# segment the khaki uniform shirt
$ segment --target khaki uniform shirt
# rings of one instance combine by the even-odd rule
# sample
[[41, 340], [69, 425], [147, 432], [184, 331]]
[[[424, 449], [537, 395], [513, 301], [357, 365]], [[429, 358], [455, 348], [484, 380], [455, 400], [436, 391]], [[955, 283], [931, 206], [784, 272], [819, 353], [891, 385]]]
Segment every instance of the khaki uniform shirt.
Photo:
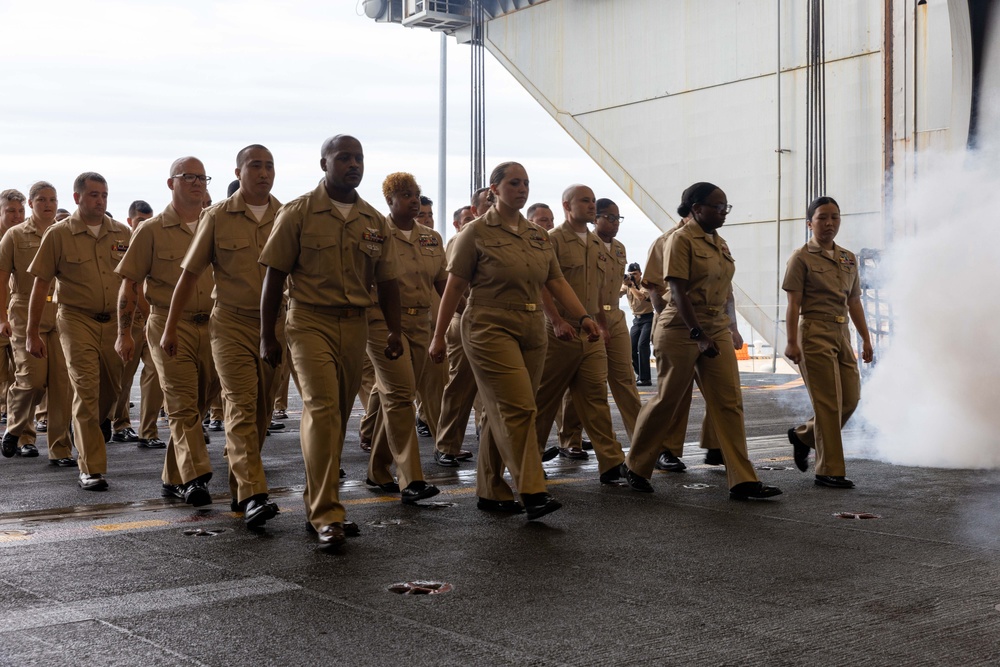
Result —
[[87, 226], [75, 211], [66, 219], [51, 226], [44, 234], [35, 257], [28, 268], [29, 273], [46, 281], [57, 280], [53, 299], [58, 303], [90, 314], [115, 313], [121, 281], [114, 270], [129, 247], [131, 231], [126, 225], [105, 216], [100, 227], [96, 238], [90, 234]]
[[608, 272], [601, 290], [601, 301], [602, 307], [609, 315], [615, 311], [620, 311], [620, 298], [621, 280], [625, 273], [628, 264], [625, 246], [616, 239], [612, 239], [609, 250], [603, 240], [599, 239], [603, 248], [609, 257], [608, 266]]
[[191, 243], [179, 266], [185, 270], [201, 275], [209, 266], [213, 266], [215, 288], [212, 295], [219, 305], [259, 313], [265, 268], [259, 264], [259, 257], [272, 231], [280, 203], [272, 195], [262, 220], [256, 220], [243, 199], [242, 192], [238, 190], [233, 196], [204, 210]]
[[[182, 273], [181, 263], [194, 237], [188, 226], [182, 222], [171, 203], [162, 213], [141, 223], [133, 234], [129, 249], [114, 271], [121, 276], [137, 283], [144, 283], [144, 295], [152, 308], [168, 310], [175, 287]], [[212, 272], [205, 271], [200, 276], [193, 296], [188, 302], [184, 312], [188, 314], [209, 312], [213, 306], [212, 294], [214, 283]]]
[[[691, 220], [667, 239], [664, 250], [664, 262], [663, 277], [664, 283], [672, 277], [689, 281], [687, 295], [696, 313], [702, 317], [701, 326], [729, 324], [729, 318], [725, 311], [726, 304], [735, 270], [735, 262], [724, 239], [717, 234], [707, 235], [695, 221]], [[671, 296], [661, 316], [680, 319], [675, 302]], [[703, 319], [707, 315], [711, 321]]]
[[485, 215], [467, 224], [460, 234], [455, 235], [447, 272], [469, 281], [473, 303], [478, 299], [501, 302], [523, 309], [526, 304], [541, 309], [541, 288], [544, 283], [563, 276], [547, 233], [519, 215], [517, 231], [502, 224], [500, 216], [492, 206]]
[[322, 181], [314, 190], [286, 204], [279, 213], [274, 229], [261, 254], [260, 263], [289, 274], [289, 296], [294, 301], [315, 306], [368, 308], [374, 305], [369, 289], [375, 283], [397, 278], [395, 245], [392, 232], [385, 218], [359, 196], [354, 206], [345, 218], [333, 202]]
[[[588, 313], [594, 315], [601, 309], [601, 293], [608, 280], [608, 272], [613, 269], [613, 262], [599, 237], [588, 230], [585, 242], [573, 231], [568, 222], [564, 222], [549, 232], [549, 238], [558, 261], [561, 271]], [[557, 302], [556, 306], [561, 317], [572, 323], [577, 322], [562, 305]]]
[[644, 298], [637, 298], [634, 294], [632, 290], [628, 290], [626, 294], [630, 308], [636, 317], [653, 312], [653, 306], [649, 297], [647, 289], [641, 288], [639, 291]]
[[395, 226], [392, 216], [388, 216], [387, 221], [392, 234], [396, 255], [401, 308], [430, 308], [433, 303], [433, 296], [436, 292], [434, 283], [447, 280], [444, 241], [439, 233], [423, 225], [415, 223], [409, 238]]
[[664, 295], [664, 299], [668, 300], [666, 293], [669, 289], [664, 278], [663, 265], [666, 242], [670, 236], [686, 224], [686, 220], [682, 220], [673, 228], [667, 231], [655, 240], [650, 246], [641, 284], [646, 289]]
[[[26, 326], [29, 300], [35, 278], [28, 273], [28, 268], [35, 256], [41, 243], [42, 235], [38, 230], [33, 217], [29, 217], [26, 221], [11, 228], [0, 241], [0, 270], [10, 273], [10, 321], [18, 327]], [[44, 306], [40, 322], [39, 331], [43, 333], [48, 332], [55, 328], [56, 305], [50, 299], [56, 285], [50, 285], [49, 300]]]
[[788, 260], [782, 287], [785, 291], [802, 292], [800, 309], [801, 317], [807, 319], [811, 316], [819, 319], [848, 315], [847, 301], [860, 297], [860, 283], [856, 257], [853, 253], [835, 244], [832, 258], [826, 255], [813, 238], [808, 243], [794, 252]]

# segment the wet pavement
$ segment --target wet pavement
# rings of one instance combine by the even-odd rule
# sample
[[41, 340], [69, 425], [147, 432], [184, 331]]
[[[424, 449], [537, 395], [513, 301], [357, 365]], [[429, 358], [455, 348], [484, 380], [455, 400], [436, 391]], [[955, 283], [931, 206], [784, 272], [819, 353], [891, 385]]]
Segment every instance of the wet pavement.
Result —
[[[74, 469], [51, 468], [41, 459], [0, 459], [0, 665], [634, 665], [997, 665], [1000, 661], [1000, 481], [998, 472], [909, 468], [865, 460], [866, 438], [854, 427], [848, 431], [849, 474], [859, 487], [850, 491], [816, 488], [811, 474], [796, 471], [784, 431], [809, 412], [804, 388], [794, 375], [744, 374], [749, 450], [763, 480], [786, 491], [773, 502], [730, 502], [723, 470], [704, 465], [696, 443], [703, 406], [696, 395], [685, 454], [686, 474], [655, 473], [651, 495], [599, 484], [595, 461], [546, 463], [552, 492], [565, 506], [538, 522], [480, 512], [475, 506], [475, 464], [449, 470], [433, 464], [430, 439], [421, 439], [425, 476], [443, 492], [421, 507], [402, 506], [397, 497], [371, 492], [364, 484], [367, 456], [358, 448], [356, 411], [345, 446], [342, 498], [363, 533], [336, 555], [321, 552], [304, 528], [302, 460], [298, 445], [299, 404], [293, 390], [287, 429], [268, 438], [263, 461], [281, 513], [262, 534], [250, 533], [229, 509], [221, 433], [212, 433], [215, 504], [198, 510], [158, 497], [162, 451], [139, 450], [132, 444], [109, 444], [109, 491], [98, 494], [77, 489]], [[877, 519], [837, 518], [838, 513], [871, 514]], [[421, 582], [406, 594], [390, 590], [408, 582]], [[477, 439], [471, 428], [465, 444], [475, 452]]]

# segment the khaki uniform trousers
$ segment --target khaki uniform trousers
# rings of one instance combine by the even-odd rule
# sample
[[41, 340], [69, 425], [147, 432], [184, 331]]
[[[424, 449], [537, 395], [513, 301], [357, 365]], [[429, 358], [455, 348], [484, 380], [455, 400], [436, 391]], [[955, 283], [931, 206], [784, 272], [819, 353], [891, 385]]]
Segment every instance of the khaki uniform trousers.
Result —
[[477, 472], [477, 493], [479, 497], [495, 500], [512, 500], [512, 488], [502, 479], [505, 466], [509, 471], [519, 494], [545, 493], [546, 488], [536, 427], [537, 411], [535, 397], [541, 377], [548, 338], [542, 312], [515, 311], [483, 306], [469, 306], [462, 315], [462, 341], [485, 407], [485, 415], [481, 423], [481, 434]]
[[72, 420], [80, 472], [90, 474], [106, 474], [107, 468], [106, 443], [100, 427], [119, 395], [123, 364], [114, 347], [117, 336], [117, 322], [112, 318], [107, 322], [98, 322], [88, 314], [60, 306], [57, 312], [57, 326], [73, 393]]
[[[229, 484], [232, 497], [241, 503], [252, 496], [269, 493], [261, 457], [266, 432], [271, 420], [271, 409], [274, 398], [276, 369], [261, 359], [259, 350], [260, 330], [259, 317], [234, 313], [216, 304], [211, 317], [211, 348], [222, 389], [221, 393], [226, 427], [225, 455], [229, 468]], [[283, 321], [279, 315], [276, 328], [277, 340], [284, 350], [285, 340]]]
[[569, 341], [560, 340], [554, 334], [551, 325], [546, 322], [548, 341], [542, 378], [536, 397], [538, 412], [536, 426], [540, 452], [544, 449], [564, 396], [568, 390], [571, 394], [577, 413], [591, 438], [599, 464], [599, 471], [603, 473], [621, 464], [624, 460], [621, 444], [615, 438], [607, 396], [608, 362], [603, 340], [590, 342], [577, 330], [577, 335]]
[[276, 394], [273, 408], [275, 411], [282, 410], [287, 411], [291, 372], [291, 365], [287, 348], [283, 354], [281, 366], [278, 371]]
[[[609, 310], [608, 323], [610, 338], [605, 347], [607, 360], [607, 383], [610, 388], [612, 396], [622, 418], [627, 437], [631, 443], [635, 425], [642, 403], [637, 388], [631, 356], [631, 342], [624, 314], [620, 309]], [[580, 418], [572, 404], [570, 393], [568, 391], [563, 400], [563, 417], [559, 429], [560, 447], [580, 447], [582, 438]]]
[[417, 415], [428, 427], [435, 440], [441, 413], [441, 403], [445, 385], [448, 380], [448, 365], [443, 362], [439, 364], [430, 361], [428, 356], [428, 362], [425, 366], [417, 385]]
[[359, 425], [359, 436], [361, 441], [371, 443], [374, 436], [376, 417], [379, 410], [379, 402], [378, 393], [375, 387], [375, 371], [367, 352], [363, 355], [361, 387], [358, 394], [364, 413]]
[[423, 380], [428, 365], [432, 364], [427, 351], [430, 335], [426, 310], [419, 315], [409, 315], [404, 311], [401, 322], [403, 354], [395, 360], [386, 359], [385, 352], [388, 331], [385, 320], [379, 318], [369, 322], [368, 341], [368, 355], [375, 369], [378, 407], [375, 411], [376, 421], [367, 477], [380, 485], [393, 481], [389, 466], [395, 460], [400, 489], [415, 481], [423, 480], [415, 422], [416, 413], [414, 403], [417, 388]]
[[349, 318], [293, 307], [288, 311], [286, 327], [291, 358], [303, 403], [300, 438], [305, 468], [306, 484], [303, 496], [308, 520], [318, 530], [328, 524], [345, 521], [345, 507], [339, 501], [340, 461], [348, 420], [360, 387], [362, 363], [365, 353], [368, 323], [364, 313]]
[[15, 380], [15, 367], [10, 338], [0, 336], [0, 411], [9, 412], [9, 390]]
[[853, 414], [860, 400], [860, 374], [851, 342], [848, 324], [802, 319], [798, 328], [803, 360], [799, 367], [814, 408], [814, 416], [794, 430], [800, 440], [816, 450], [815, 474], [833, 476], [846, 475], [841, 430]]
[[464, 440], [471, 411], [479, 397], [474, 373], [462, 346], [461, 315], [456, 314], [452, 319], [445, 333], [448, 375], [448, 379], [442, 391], [441, 406], [435, 437], [435, 448], [445, 454], [458, 455]]
[[35, 427], [34, 423], [36, 408], [50, 393], [51, 407], [47, 432], [48, 456], [50, 460], [70, 457], [72, 448], [69, 426], [71, 415], [71, 392], [65, 359], [57, 328], [40, 334], [47, 351], [46, 358], [39, 359], [27, 353], [25, 332], [18, 330], [13, 331], [12, 342], [16, 366], [15, 381], [9, 389], [7, 432], [20, 436], [17, 444], [22, 445], [35, 442]]
[[[661, 335], [661, 344], [668, 363], [665, 373], [659, 378], [657, 395], [645, 404], [640, 412], [627, 462], [628, 468], [648, 480], [652, 475], [654, 464], [663, 448], [664, 434], [661, 430], [664, 425], [681, 432], [681, 442], [687, 426], [682, 427], [674, 418], [691, 391], [693, 378], [697, 377], [705, 399], [708, 418], [716, 428], [730, 488], [740, 483], [759, 481], [747, 454], [742, 398], [738, 367], [730, 331], [727, 326], [713, 325], [703, 329], [717, 344], [721, 354], [713, 358], [702, 355], [686, 327], [665, 327]], [[667, 442], [673, 434], [667, 433]]]
[[[685, 439], [689, 421], [690, 408], [695, 384], [701, 389], [700, 382], [696, 374], [691, 386], [683, 393], [677, 410], [668, 423], [663, 426], [661, 430], [665, 436], [662, 450], [682, 459]], [[665, 376], [670, 366], [669, 349], [669, 328], [664, 320], [663, 327], [659, 325], [658, 314], [655, 314], [653, 324], [653, 347], [658, 379]], [[720, 449], [721, 447], [712, 427], [706, 410], [703, 418], [700, 436], [700, 448], [705, 449]]]
[[[163, 484], [180, 485], [205, 476], [205, 481], [211, 478], [212, 469], [205, 439], [202, 420], [212, 395], [217, 391], [219, 381], [215, 368], [209, 322], [198, 324], [183, 317], [177, 324], [177, 343], [175, 356], [170, 357], [157, 345], [149, 345], [160, 382], [168, 416], [171, 436], [166, 450], [162, 479]], [[158, 341], [162, 338], [167, 316], [156, 313], [149, 315], [147, 326], [149, 340]]]
[[[135, 348], [133, 356], [124, 366], [121, 392], [111, 415], [114, 430], [118, 431], [131, 426], [130, 410], [131, 388], [141, 360], [143, 368], [140, 377], [140, 404], [138, 437], [145, 439], [158, 438], [157, 423], [159, 410], [164, 405], [164, 397], [156, 367], [151, 354], [151, 346], [147, 343], [143, 325], [133, 325], [133, 334]], [[156, 339], [156, 348], [160, 339]]]

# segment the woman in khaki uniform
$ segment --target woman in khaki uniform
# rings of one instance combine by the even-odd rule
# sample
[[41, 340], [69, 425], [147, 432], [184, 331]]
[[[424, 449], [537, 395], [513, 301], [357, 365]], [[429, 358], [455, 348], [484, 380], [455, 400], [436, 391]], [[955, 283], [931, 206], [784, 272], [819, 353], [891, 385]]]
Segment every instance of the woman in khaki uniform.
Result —
[[589, 316], [562, 274], [546, 232], [526, 220], [520, 212], [528, 197], [529, 183], [524, 167], [514, 161], [498, 165], [490, 176], [490, 199], [495, 205], [456, 236], [449, 260], [447, 286], [442, 298], [430, 351], [433, 361], [442, 363], [446, 352], [445, 331], [467, 286], [472, 288], [462, 319], [462, 339], [487, 413], [482, 424], [477, 480], [478, 508], [489, 511], [522, 512], [502, 474], [505, 466], [509, 469], [530, 521], [561, 508], [561, 504], [547, 493], [535, 425], [536, 412], [535, 397], [545, 356], [547, 336], [541, 304], [541, 288], [543, 284], [593, 341], [601, 336], [596, 323]]
[[854, 412], [860, 397], [860, 377], [847, 323], [847, 314], [863, 339], [862, 359], [869, 364], [873, 359], [873, 350], [861, 302], [856, 255], [834, 243], [840, 224], [840, 209], [836, 201], [829, 197], [820, 197], [812, 202], [807, 209], [807, 220], [812, 236], [807, 244], [795, 251], [789, 259], [782, 287], [787, 293], [787, 344], [784, 355], [798, 365], [812, 401], [815, 414], [814, 420], [789, 432], [797, 467], [805, 472], [810, 447], [806, 440], [814, 441], [816, 452], [815, 485], [834, 488], [854, 488], [854, 483], [846, 478], [841, 429]]
[[[684, 191], [678, 214], [691, 219], [668, 238], [664, 250], [663, 278], [670, 290], [670, 299], [659, 316], [663, 346], [669, 363], [665, 373], [659, 377], [657, 395], [640, 410], [628, 459], [626, 477], [634, 490], [648, 492], [654, 491], [648, 481], [662, 448], [663, 436], [659, 426], [668, 423], [691, 390], [693, 377], [698, 376], [710, 420], [717, 434], [725, 465], [732, 499], [762, 499], [780, 495], [779, 489], [761, 484], [747, 455], [740, 380], [727, 307], [735, 265], [727, 244], [717, 233], [731, 208], [724, 192], [713, 184], [700, 182]], [[674, 428], [686, 428], [686, 424], [674, 424]]]
[[[416, 415], [414, 404], [418, 389], [427, 383], [430, 369], [426, 350], [431, 338], [431, 307], [434, 293], [443, 293], [446, 278], [443, 240], [437, 232], [414, 221], [420, 210], [420, 188], [410, 173], [397, 172], [387, 176], [383, 183], [383, 193], [390, 208], [387, 223], [394, 240], [401, 308], [402, 356], [392, 360], [385, 357], [388, 331], [385, 320], [378, 308], [368, 308], [368, 356], [375, 368], [377, 397], [374, 393], [368, 404], [376, 403], [376, 407], [367, 414], [376, 416], [366, 484], [391, 492], [400, 492], [402, 503], [411, 504], [438, 494], [438, 488], [425, 482], [422, 474], [417, 436], [414, 426]], [[440, 399], [438, 395], [436, 402], [425, 406], [436, 425]], [[393, 480], [390, 468], [395, 460], [399, 484]]]

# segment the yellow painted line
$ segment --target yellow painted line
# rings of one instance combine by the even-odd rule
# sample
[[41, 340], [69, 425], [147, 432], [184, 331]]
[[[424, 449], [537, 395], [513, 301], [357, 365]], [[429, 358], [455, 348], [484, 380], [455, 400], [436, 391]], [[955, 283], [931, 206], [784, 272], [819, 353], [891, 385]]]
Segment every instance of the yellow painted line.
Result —
[[106, 524], [94, 526], [93, 529], [108, 532], [143, 528], [164, 526], [171, 525], [171, 522], [160, 520], [147, 520], [143, 521], [129, 522], [124, 523]]
[[399, 498], [394, 496], [380, 496], [382, 495], [366, 498], [343, 500], [339, 501], [344, 505], [359, 505], [394, 502], [399, 502]]
[[757, 389], [767, 391], [774, 391], [791, 389], [805, 385], [801, 377], [795, 379], [780, 385], [764, 385], [755, 388]]

